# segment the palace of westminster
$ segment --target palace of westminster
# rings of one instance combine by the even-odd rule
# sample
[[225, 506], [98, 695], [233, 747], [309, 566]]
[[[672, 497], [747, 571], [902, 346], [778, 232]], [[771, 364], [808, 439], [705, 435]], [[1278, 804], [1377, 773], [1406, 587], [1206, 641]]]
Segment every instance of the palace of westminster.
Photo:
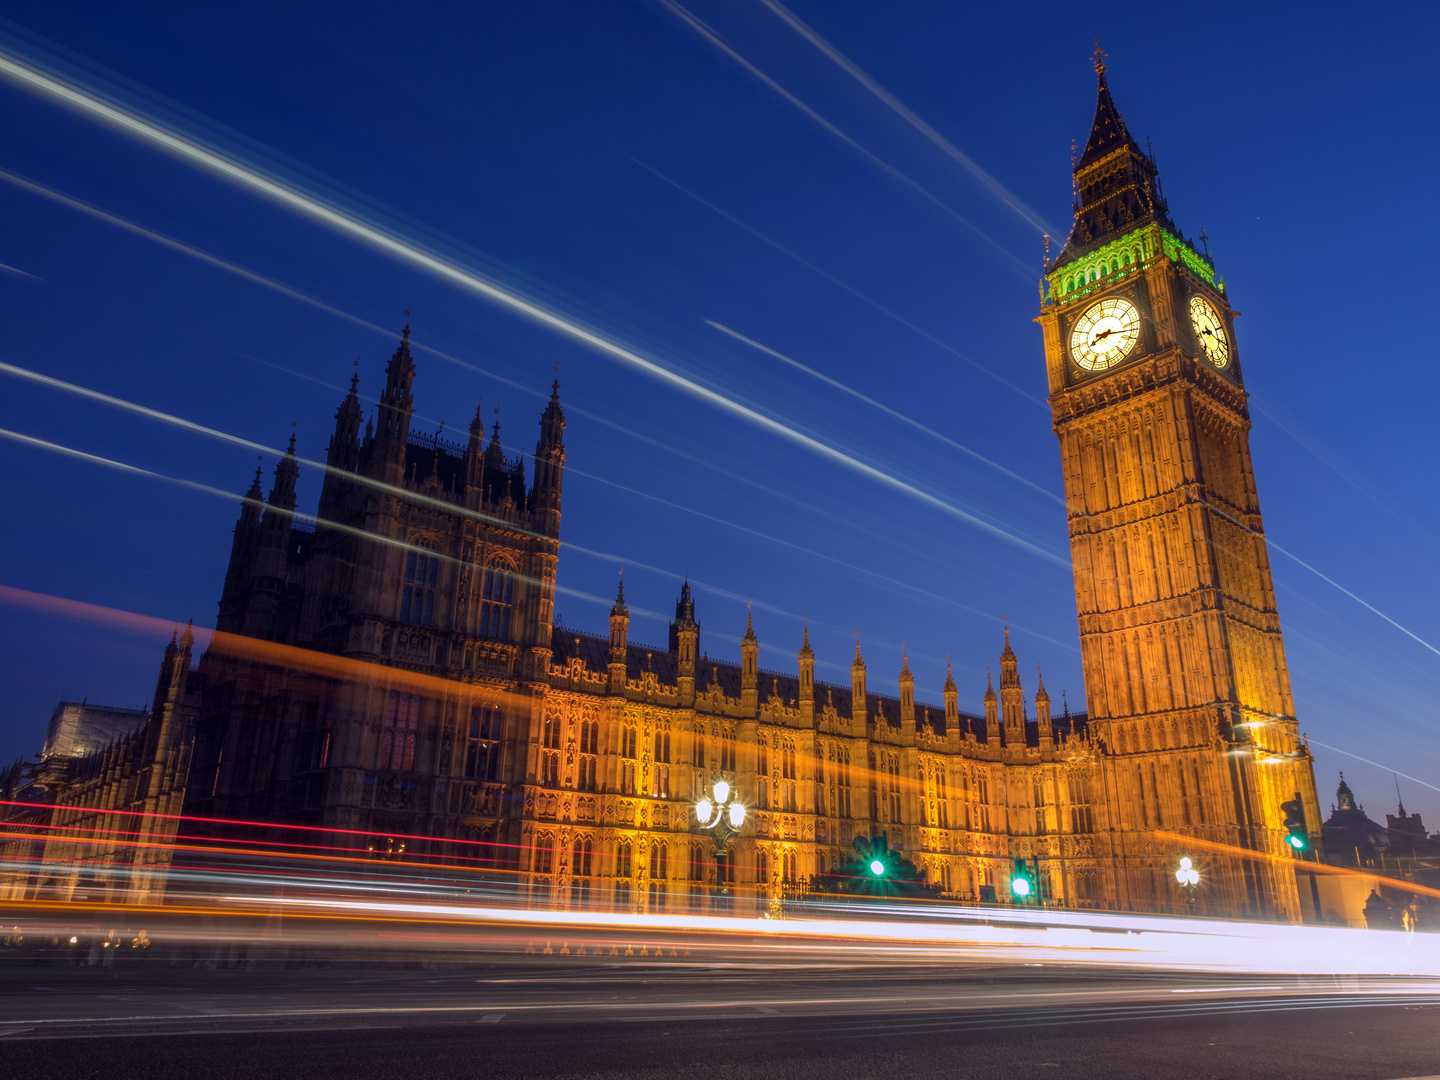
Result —
[[[566, 452], [558, 382], [541, 419], [531, 475], [475, 417], [465, 444], [411, 431], [414, 367], [407, 328], [389, 363], [377, 415], [365, 423], [355, 381], [336, 414], [314, 526], [296, 519], [294, 438], [265, 497], [259, 472], [240, 509], [211, 645], [196, 659], [189, 630], [167, 648], [150, 710], [55, 716], [25, 812], [53, 827], [27, 872], [0, 882], [0, 896], [72, 896], [93, 860], [128, 868], [115, 897], [153, 902], [164, 894], [173, 847], [223, 819], [325, 834], [327, 841], [486, 868], [543, 904], [641, 911], [707, 910], [718, 895], [762, 904], [839, 867], [856, 839], [883, 835], [951, 899], [1005, 900], [1018, 860], [1026, 860], [1044, 904], [1158, 912], [1187, 910], [1174, 876], [1177, 855], [1189, 852], [1206, 870], [1200, 912], [1300, 920], [1312, 901], [1288, 846], [1283, 803], [1299, 798], [1317, 845], [1320, 819], [1310, 753], [1297, 728], [1249, 445], [1250, 422], [1227, 290], [1212, 265], [1172, 224], [1153, 160], [1126, 131], [1100, 64], [1094, 128], [1074, 167], [1074, 231], [1047, 269], [1039, 321], [1064, 481], [1087, 710], [1056, 716], [1042, 682], [1027, 702], [1007, 633], [983, 716], [962, 713], [948, 672], [941, 704], [917, 703], [907, 663], [891, 695], [879, 692], [857, 646], [848, 686], [818, 682], [807, 633], [793, 675], [761, 671], [754, 628], [747, 627], [738, 665], [702, 655], [697, 607], [684, 586], [665, 648], [633, 644], [622, 584], [603, 636], [558, 626], [553, 612]], [[694, 802], [723, 775], [751, 809], [723, 860], [696, 824]], [[73, 838], [115, 834], [110, 846]]]

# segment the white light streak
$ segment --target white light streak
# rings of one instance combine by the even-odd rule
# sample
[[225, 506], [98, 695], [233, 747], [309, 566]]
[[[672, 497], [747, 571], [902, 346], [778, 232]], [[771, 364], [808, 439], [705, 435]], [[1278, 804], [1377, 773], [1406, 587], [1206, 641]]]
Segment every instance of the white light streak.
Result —
[[473, 269], [463, 267], [389, 231], [201, 143], [46, 72], [0, 50], [0, 75], [35, 93], [51, 99], [294, 212], [460, 288], [613, 359], [673, 389], [696, 398], [862, 476], [916, 500], [1062, 568], [1069, 569], [1071, 562], [939, 497], [679, 373], [585, 325], [491, 281]]
[[768, 8], [812, 45], [978, 180], [993, 195], [1039, 232], [1054, 237], [1061, 235], [1055, 228], [975, 161], [946, 139], [870, 76], [777, 0], [759, 0]]
[[[0, 427], [0, 438], [141, 478], [167, 483], [232, 502], [246, 502], [246, 497], [227, 490], [184, 478], [156, 472], [118, 460], [94, 454]], [[408, 551], [414, 551], [458, 565], [466, 565], [463, 560], [397, 539], [339, 522], [266, 504], [264, 510], [333, 530]], [[554, 583], [553, 587], [558, 594], [602, 605], [610, 605], [609, 599]], [[660, 620], [666, 617], [663, 613], [632, 606], [631, 612]], [[353, 479], [355, 474], [345, 474]]]
[[1049, 408], [1044, 400], [1028, 392], [971, 357], [794, 252], [643, 161], [632, 157], [632, 161], [658, 178], [748, 233], [930, 342], [1041, 408]]
[[936, 439], [1014, 480], [1031, 488], [1059, 505], [1064, 506], [1064, 500], [1053, 492], [1008, 469], [989, 458], [949, 438], [906, 415], [798, 361], [713, 320], [706, 320], [708, 325], [827, 384]]
[[1024, 262], [939, 198], [901, 171], [876, 155], [783, 87], [723, 41], [715, 31], [675, 0], [659, 0], [663, 5], [714, 46], [828, 132], [845, 143], [883, 171], [903, 184], [959, 223], [984, 242], [1001, 257], [1004, 264], [1028, 282], [1033, 282], [1037, 275], [1034, 267]]

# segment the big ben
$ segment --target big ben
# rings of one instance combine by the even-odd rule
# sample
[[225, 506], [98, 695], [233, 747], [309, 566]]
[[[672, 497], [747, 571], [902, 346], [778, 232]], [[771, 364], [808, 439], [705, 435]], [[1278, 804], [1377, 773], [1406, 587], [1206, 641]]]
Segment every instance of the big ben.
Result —
[[1315, 856], [1290, 845], [1283, 804], [1299, 798], [1316, 845], [1319, 819], [1310, 754], [1298, 731], [1248, 438], [1251, 424], [1229, 293], [1209, 254], [1186, 239], [1171, 219], [1153, 157], [1131, 137], [1107, 87], [1103, 54], [1097, 50], [1098, 97], [1092, 131], [1074, 166], [1074, 224], [1070, 238], [1048, 269], [1041, 316], [1052, 418], [1060, 444], [1088, 709], [1110, 811], [1104, 838], [1117, 874], [1117, 901], [1142, 906], [1165, 895], [1179, 854], [1201, 858], [1212, 893], [1210, 911], [1296, 919], [1311, 898], [1298, 891], [1295, 859]]

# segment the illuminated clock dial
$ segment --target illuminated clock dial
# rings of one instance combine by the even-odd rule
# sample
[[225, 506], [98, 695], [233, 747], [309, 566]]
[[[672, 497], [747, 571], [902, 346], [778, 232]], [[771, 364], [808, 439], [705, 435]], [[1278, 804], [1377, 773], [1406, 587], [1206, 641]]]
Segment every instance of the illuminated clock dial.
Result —
[[1121, 297], [1111, 297], [1097, 303], [1082, 314], [1072, 330], [1070, 344], [1072, 358], [1085, 371], [1104, 371], [1122, 362], [1132, 351], [1138, 339], [1140, 326], [1139, 312], [1133, 304]]
[[1230, 361], [1230, 344], [1222, 319], [1214, 307], [1201, 296], [1193, 296], [1190, 301], [1189, 308], [1191, 321], [1198, 341], [1205, 354], [1216, 367], [1224, 368]]

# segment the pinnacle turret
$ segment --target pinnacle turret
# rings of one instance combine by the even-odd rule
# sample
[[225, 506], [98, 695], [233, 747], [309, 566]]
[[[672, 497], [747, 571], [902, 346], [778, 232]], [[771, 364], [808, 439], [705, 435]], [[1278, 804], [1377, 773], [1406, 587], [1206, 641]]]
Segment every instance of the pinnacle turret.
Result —
[[377, 429], [377, 440], [384, 444], [384, 457], [389, 464], [403, 469], [413, 407], [413, 383], [416, 370], [410, 346], [409, 308], [406, 312], [407, 321], [402, 332], [402, 337], [387, 366], [385, 388], [381, 398]]
[[298, 464], [295, 453], [296, 435], [292, 432], [287, 450], [276, 465], [273, 485], [266, 502], [266, 508], [262, 521], [270, 527], [288, 530], [290, 526], [296, 504], [296, 484], [298, 477]]

